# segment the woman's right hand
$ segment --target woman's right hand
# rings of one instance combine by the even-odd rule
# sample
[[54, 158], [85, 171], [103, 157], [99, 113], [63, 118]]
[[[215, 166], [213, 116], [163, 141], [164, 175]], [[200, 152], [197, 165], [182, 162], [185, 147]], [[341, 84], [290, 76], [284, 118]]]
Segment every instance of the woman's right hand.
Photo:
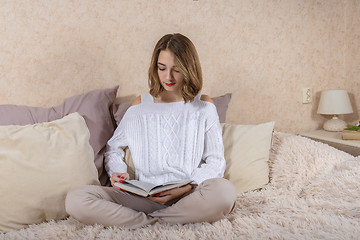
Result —
[[114, 183], [117, 182], [122, 182], [124, 180], [128, 180], [129, 178], [129, 174], [127, 173], [119, 173], [115, 172], [114, 174], [113, 172], [111, 179], [110, 177], [111, 185], [115, 188], [121, 190], [119, 187], [114, 186]]

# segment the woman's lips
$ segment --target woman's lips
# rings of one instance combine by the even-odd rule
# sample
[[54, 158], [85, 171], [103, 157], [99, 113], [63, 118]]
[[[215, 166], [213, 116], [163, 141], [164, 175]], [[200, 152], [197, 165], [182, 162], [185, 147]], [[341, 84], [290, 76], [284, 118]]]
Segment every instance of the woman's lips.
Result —
[[169, 87], [170, 87], [176, 84], [174, 83], [164, 83]]

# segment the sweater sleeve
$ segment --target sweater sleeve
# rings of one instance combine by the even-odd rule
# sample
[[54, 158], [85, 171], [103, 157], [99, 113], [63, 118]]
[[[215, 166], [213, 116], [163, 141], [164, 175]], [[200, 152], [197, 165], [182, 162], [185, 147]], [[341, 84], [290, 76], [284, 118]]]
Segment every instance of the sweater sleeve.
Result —
[[226, 162], [224, 156], [224, 148], [222, 136], [222, 132], [221, 125], [217, 119], [205, 133], [204, 142], [204, 150], [202, 159], [204, 163], [194, 170], [192, 175], [192, 179], [194, 183], [199, 184], [204, 181], [211, 178], [220, 178], [224, 176], [225, 166], [226, 168]]
[[124, 161], [124, 158], [125, 154], [124, 150], [127, 145], [127, 143], [123, 126], [122, 122], [121, 122], [115, 131], [114, 134], [108, 142], [106, 151], [105, 156], [105, 168], [110, 178], [114, 172], [124, 173], [127, 172], [127, 167]]

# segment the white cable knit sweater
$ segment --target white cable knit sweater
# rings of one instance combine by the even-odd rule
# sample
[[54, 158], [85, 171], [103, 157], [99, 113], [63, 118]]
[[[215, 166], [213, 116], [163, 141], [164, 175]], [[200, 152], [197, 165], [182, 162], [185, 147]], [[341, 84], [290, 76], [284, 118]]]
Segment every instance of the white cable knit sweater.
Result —
[[187, 179], [193, 180], [193, 183], [199, 184], [207, 179], [218, 177], [223, 177], [225, 168], [224, 149], [222, 138], [222, 132], [215, 105], [209, 102], [200, 100], [200, 94], [190, 103], [179, 102], [167, 103], [154, 103], [153, 98], [150, 94], [143, 94], [141, 97], [141, 104], [133, 106], [128, 109], [113, 136], [108, 142], [105, 157], [105, 167], [110, 177], [115, 172], [122, 173], [128, 171], [124, 160], [124, 153], [123, 149], [128, 146], [131, 152], [136, 172], [136, 178], [142, 181], [149, 182], [156, 184], [162, 184], [166, 182]]

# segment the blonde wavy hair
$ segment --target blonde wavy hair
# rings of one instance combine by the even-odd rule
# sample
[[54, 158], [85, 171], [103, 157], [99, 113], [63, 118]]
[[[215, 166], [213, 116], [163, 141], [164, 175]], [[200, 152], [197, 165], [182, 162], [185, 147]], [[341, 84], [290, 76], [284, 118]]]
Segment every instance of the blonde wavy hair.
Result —
[[185, 36], [176, 32], [175, 34], [168, 34], [162, 37], [157, 43], [154, 49], [148, 73], [148, 83], [150, 88], [149, 92], [153, 97], [157, 97], [164, 89], [161, 84], [159, 79], [158, 72], [158, 59], [159, 55], [162, 50], [170, 50], [175, 56], [175, 63], [180, 72], [184, 78], [183, 83], [181, 87], [182, 96], [185, 102], [192, 101], [202, 88], [203, 83], [201, 67], [198, 55], [195, 47], [193, 43]]

